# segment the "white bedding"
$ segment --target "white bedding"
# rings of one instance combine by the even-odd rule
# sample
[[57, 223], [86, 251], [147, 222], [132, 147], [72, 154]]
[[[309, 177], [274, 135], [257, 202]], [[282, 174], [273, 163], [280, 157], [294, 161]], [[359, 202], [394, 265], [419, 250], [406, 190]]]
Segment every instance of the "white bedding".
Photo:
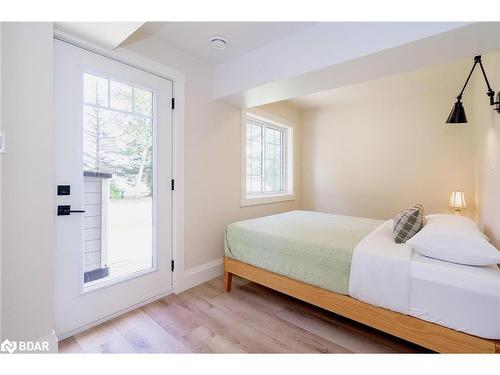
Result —
[[394, 243], [392, 232], [392, 220], [386, 222], [367, 236], [355, 247], [352, 258], [349, 285], [349, 295], [359, 300], [405, 314], [409, 312], [408, 307], [410, 280], [410, 268], [412, 253], [411, 247], [405, 243], [401, 244]]
[[392, 220], [389, 220], [362, 240], [356, 247], [353, 254], [349, 284], [349, 295], [359, 300], [464, 332], [486, 338], [500, 339], [500, 271], [497, 266], [465, 266], [424, 257], [413, 251], [409, 244], [395, 244], [392, 235]]
[[409, 302], [409, 314], [418, 318], [481, 337], [493, 339], [500, 339], [500, 271], [496, 265], [488, 266], [466, 266], [428, 258], [414, 252], [411, 264], [411, 274]]

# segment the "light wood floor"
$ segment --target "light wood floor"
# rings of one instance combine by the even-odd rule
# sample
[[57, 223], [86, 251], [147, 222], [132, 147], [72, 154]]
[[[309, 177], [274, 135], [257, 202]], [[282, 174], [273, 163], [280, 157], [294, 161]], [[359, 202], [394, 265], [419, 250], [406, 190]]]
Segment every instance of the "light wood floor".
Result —
[[58, 350], [62, 353], [208, 353], [395, 353], [421, 353], [427, 350], [364, 326], [235, 276], [233, 280], [233, 290], [226, 294], [222, 287], [222, 278], [218, 278], [177, 295], [171, 295], [60, 342]]

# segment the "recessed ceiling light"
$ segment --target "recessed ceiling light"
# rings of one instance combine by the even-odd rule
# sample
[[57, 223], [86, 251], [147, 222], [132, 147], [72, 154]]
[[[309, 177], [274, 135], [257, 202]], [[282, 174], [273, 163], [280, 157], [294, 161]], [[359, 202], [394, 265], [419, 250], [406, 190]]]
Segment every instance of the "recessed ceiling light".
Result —
[[229, 47], [229, 42], [225, 37], [221, 36], [211, 36], [209, 40], [211, 48], [215, 50], [223, 50]]

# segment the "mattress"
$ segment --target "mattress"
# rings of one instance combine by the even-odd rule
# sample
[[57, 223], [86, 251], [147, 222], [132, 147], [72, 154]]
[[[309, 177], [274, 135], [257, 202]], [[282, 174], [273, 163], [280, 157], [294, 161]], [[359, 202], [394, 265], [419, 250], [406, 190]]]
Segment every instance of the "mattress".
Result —
[[232, 258], [281, 275], [342, 294], [348, 294], [349, 278], [352, 254], [356, 245], [365, 237], [384, 222], [379, 220], [306, 211], [293, 211], [275, 215], [237, 222], [229, 225], [225, 235], [225, 254]]
[[410, 269], [411, 275], [410, 280], [409, 315], [463, 332], [490, 339], [500, 339], [500, 269], [495, 265], [483, 267], [461, 265], [428, 258], [414, 252], [412, 258]]

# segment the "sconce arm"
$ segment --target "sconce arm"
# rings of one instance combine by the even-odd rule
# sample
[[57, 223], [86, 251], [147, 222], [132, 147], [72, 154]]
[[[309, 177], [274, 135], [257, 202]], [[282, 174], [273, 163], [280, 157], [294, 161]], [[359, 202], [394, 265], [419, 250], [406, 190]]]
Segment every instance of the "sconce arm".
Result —
[[464, 91], [468, 83], [477, 64], [479, 64], [480, 67], [487, 86], [488, 91], [487, 92], [487, 96], [489, 97], [490, 105], [496, 105], [495, 110], [500, 113], [500, 91], [497, 97], [497, 101], [495, 101], [495, 93], [492, 89], [489, 82], [482, 63], [481, 55], [479, 55], [474, 57], [474, 63], [469, 74], [465, 83], [460, 93], [457, 97], [458, 101], [460, 101], [462, 97]]
[[[468, 83], [477, 64], [480, 63], [482, 68], [481, 60], [481, 56], [476, 56], [474, 59], [474, 63], [472, 67], [464, 85], [460, 93], [456, 98], [460, 101], [462, 97], [464, 91]], [[489, 82], [488, 85], [489, 87]], [[484, 73], [484, 70], [483, 71]]]

